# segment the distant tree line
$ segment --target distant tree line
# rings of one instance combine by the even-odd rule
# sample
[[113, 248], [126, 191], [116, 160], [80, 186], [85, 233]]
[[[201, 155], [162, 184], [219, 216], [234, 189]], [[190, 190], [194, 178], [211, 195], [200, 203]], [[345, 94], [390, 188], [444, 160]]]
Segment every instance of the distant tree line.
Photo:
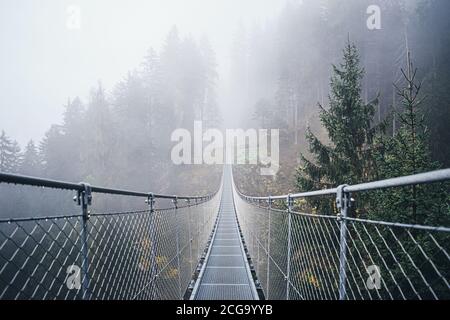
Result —
[[[199, 167], [179, 168], [170, 162], [170, 151], [173, 143], [170, 139], [173, 130], [181, 127], [190, 129], [193, 125], [194, 120], [202, 120], [205, 127], [217, 127], [221, 122], [216, 93], [216, 86], [218, 78], [215, 54], [207, 38], [196, 41], [189, 37], [181, 39], [175, 26], [168, 34], [160, 54], [151, 48], [139, 67], [128, 73], [109, 93], [100, 82], [91, 90], [88, 101], [83, 101], [77, 97], [68, 100], [65, 106], [62, 123], [52, 125], [40, 142], [30, 141], [22, 150], [17, 142], [2, 131], [0, 138], [0, 171], [72, 181], [83, 181], [98, 185], [146, 191], [177, 193], [204, 194], [215, 190], [219, 182], [220, 172], [208, 172]], [[197, 188], [186, 187], [184, 182], [196, 183]], [[2, 203], [11, 202], [2, 198]], [[211, 178], [205, 180], [205, 175]]]
[[[306, 136], [309, 147], [309, 156], [302, 155], [302, 162], [297, 171], [297, 185], [300, 190], [316, 190], [346, 184], [353, 184], [415, 174], [438, 169], [442, 166], [432, 157], [424, 110], [427, 100], [421, 91], [423, 83], [417, 77], [418, 71], [414, 66], [408, 51], [405, 67], [400, 70], [403, 77], [402, 84], [395, 85], [398, 103], [391, 115], [398, 123], [397, 129], [389, 135], [386, 131], [390, 117], [376, 124], [374, 117], [379, 103], [378, 98], [366, 104], [361, 97], [361, 83], [364, 74], [357, 47], [349, 41], [344, 50], [342, 63], [333, 66], [328, 108], [320, 106], [320, 121], [330, 140], [325, 143], [309, 129]], [[441, 270], [444, 280], [448, 278], [448, 260], [442, 250], [448, 250], [449, 235], [445, 233], [429, 234], [406, 228], [364, 226], [365, 236], [360, 238], [358, 222], [348, 222], [348, 248], [349, 256], [356, 256], [366, 248], [369, 243], [375, 245], [378, 256], [369, 253], [362, 258], [364, 264], [370, 262], [382, 267], [382, 274], [390, 274], [384, 278], [385, 285], [379, 293], [381, 297], [399, 299], [407, 298], [416, 299], [418, 294], [423, 298], [448, 297], [448, 287], [436, 271], [436, 265]], [[417, 225], [450, 226], [450, 183], [436, 183], [428, 185], [417, 185], [351, 194], [353, 201], [348, 213], [351, 217]], [[303, 209], [324, 214], [339, 214], [334, 200], [317, 197], [303, 202]], [[413, 292], [403, 283], [396, 281], [404, 276], [406, 269], [415, 288]], [[420, 272], [433, 286], [431, 290], [417, 273], [415, 262], [419, 266]], [[349, 264], [349, 272], [358, 272], [358, 266]], [[424, 261], [424, 256], [431, 257], [433, 262]], [[405, 246], [410, 252], [405, 255]], [[422, 248], [426, 248], [427, 253], [423, 254]], [[317, 287], [323, 290], [320, 282]]]
[[[254, 105], [253, 122], [262, 127], [281, 128], [280, 155], [281, 168], [276, 177], [261, 177], [255, 167], [243, 166], [235, 170], [238, 187], [248, 195], [275, 195], [322, 189], [420, 173], [450, 166], [450, 90], [450, 37], [449, 0], [347, 0], [305, 0], [300, 4], [289, 4], [278, 19], [247, 32], [241, 27], [235, 42], [248, 44], [237, 46], [236, 65], [244, 65], [248, 71], [246, 81], [248, 91], [242, 90], [235, 100]], [[348, 296], [352, 296], [351, 288], [364, 288], [366, 266], [374, 264], [380, 267], [384, 285], [377, 293], [383, 299], [417, 299], [417, 293], [423, 299], [433, 299], [435, 295], [448, 299], [448, 287], [442, 279], [448, 279], [448, 233], [421, 232], [413, 229], [386, 227], [382, 225], [347, 221], [348, 276], [362, 272], [363, 281], [354, 280], [355, 286], [348, 282]], [[349, 213], [351, 218], [433, 226], [450, 226], [450, 183], [431, 184], [351, 194], [353, 201]], [[302, 288], [311, 288], [320, 295], [327, 296], [329, 287], [323, 275], [338, 275], [338, 268], [315, 259], [308, 261], [308, 254], [325, 257], [324, 261], [333, 261], [335, 254], [331, 249], [337, 240], [327, 228], [315, 223], [317, 219], [312, 218], [308, 228], [293, 224], [294, 232], [317, 240], [309, 246], [294, 249], [291, 255], [301, 267], [293, 276]], [[317, 197], [295, 200], [294, 211], [335, 216], [339, 212], [334, 197]], [[381, 9], [381, 30], [369, 30], [366, 26], [368, 5], [378, 5]], [[414, 287], [413, 291], [404, 279], [406, 273]], [[368, 290], [361, 290], [364, 300], [372, 293]], [[320, 238], [330, 237], [330, 243], [322, 244]], [[274, 223], [271, 227], [275, 235], [280, 227]], [[286, 210], [286, 202], [273, 204]], [[338, 291], [338, 281], [330, 287]]]
[[[443, 0], [350, 0], [346, 1], [330, 0], [306, 0], [301, 3], [289, 3], [278, 18], [246, 29], [241, 26], [236, 33], [234, 51], [234, 86], [241, 88], [241, 92], [235, 90], [235, 100], [239, 103], [253, 105], [253, 110], [248, 112], [249, 125], [281, 129], [280, 154], [280, 171], [275, 179], [260, 177], [254, 168], [244, 167], [240, 168], [243, 177], [251, 173], [252, 179], [236, 179], [248, 194], [274, 194], [309, 189], [313, 184], [299, 184], [295, 168], [315, 165], [311, 156], [331, 146], [344, 149], [356, 144], [350, 152], [361, 157], [361, 163], [347, 164], [355, 170], [349, 175], [336, 175], [336, 179], [321, 179], [321, 186], [375, 178], [368, 168], [375, 160], [363, 160], [369, 152], [371, 143], [379, 146], [387, 144], [383, 150], [395, 153], [392, 141], [387, 141], [387, 136], [398, 140], [407, 126], [403, 116], [405, 96], [397, 89], [406, 87], [408, 80], [400, 70], [407, 71], [407, 54], [411, 53], [417, 72], [414, 79], [416, 84], [421, 83], [420, 96], [426, 97], [415, 110], [420, 123], [415, 122], [415, 130], [427, 131], [422, 143], [427, 147], [427, 166], [416, 165], [415, 170], [392, 169], [391, 174], [387, 174], [385, 162], [378, 158], [379, 164], [376, 176], [380, 178], [396, 174], [404, 174], [422, 171], [426, 169], [450, 166], [450, 130], [448, 126], [450, 122], [450, 77], [449, 72], [450, 54], [450, 20], [445, 14], [450, 11], [450, 2]], [[333, 98], [336, 83], [329, 80], [339, 75], [329, 66], [341, 64], [342, 48], [349, 38], [357, 47], [358, 64], [361, 69], [357, 86], [353, 86], [352, 90], [357, 90], [359, 95], [353, 121], [363, 121], [353, 125], [362, 127], [345, 128], [358, 136], [348, 136], [349, 132], [341, 131], [341, 138], [330, 135], [331, 124], [326, 112], [342, 102]], [[372, 4], [381, 8], [381, 30], [371, 30], [367, 26], [367, 9]], [[374, 132], [383, 126], [384, 140], [377, 139]], [[313, 136], [324, 144], [309, 148]]]
[[[398, 129], [392, 134], [386, 134], [387, 120], [374, 126], [374, 117], [378, 102], [378, 98], [367, 104], [361, 99], [361, 80], [365, 71], [360, 67], [358, 50], [354, 44], [348, 43], [344, 50], [343, 61], [337, 66], [333, 66], [329, 108], [320, 105], [320, 120], [330, 140], [326, 144], [310, 130], [306, 131], [309, 148], [309, 156], [301, 154], [302, 162], [297, 171], [297, 185], [300, 190], [316, 190], [335, 187], [341, 184], [354, 184], [414, 174], [438, 169], [442, 166], [433, 159], [430, 151], [429, 132], [425, 123], [424, 111], [425, 97], [421, 94], [422, 84], [417, 78], [417, 72], [408, 54], [406, 67], [402, 71], [405, 85], [396, 87], [399, 105], [394, 112], [399, 124]], [[419, 224], [450, 224], [450, 198], [448, 194], [448, 184], [427, 186], [416, 186], [394, 189], [355, 196], [359, 201], [353, 211], [356, 215], [400, 222]], [[311, 202], [322, 212], [337, 212], [333, 202], [318, 199]]]

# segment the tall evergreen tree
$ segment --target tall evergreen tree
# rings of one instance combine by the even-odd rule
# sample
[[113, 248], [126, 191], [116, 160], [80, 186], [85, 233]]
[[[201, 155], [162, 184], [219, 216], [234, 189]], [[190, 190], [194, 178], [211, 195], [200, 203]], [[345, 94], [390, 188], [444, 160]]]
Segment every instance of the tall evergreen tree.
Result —
[[[400, 104], [395, 111], [399, 125], [398, 129], [393, 137], [382, 135], [376, 137], [376, 148], [374, 152], [375, 167], [379, 178], [390, 178], [420, 173], [438, 169], [440, 164], [432, 160], [430, 149], [429, 136], [424, 115], [426, 108], [425, 98], [421, 93], [422, 84], [416, 80], [417, 71], [412, 64], [408, 53], [407, 69], [402, 71], [405, 84], [401, 87], [397, 86], [397, 94], [400, 99]], [[450, 222], [450, 205], [449, 184], [415, 185], [372, 192], [367, 196], [368, 219], [434, 226], [448, 226]], [[444, 264], [445, 260], [440, 258], [442, 253], [436, 246], [436, 242], [443, 243], [449, 239], [444, 233], [436, 233], [430, 238], [429, 234], [409, 229], [400, 228], [395, 230], [381, 229], [373, 237], [377, 247], [380, 248], [380, 255], [386, 257], [386, 267], [395, 279], [405, 272], [399, 268], [399, 264], [412, 269], [410, 261], [422, 262], [424, 257], [421, 251], [417, 249], [417, 245], [428, 250], [427, 254], [436, 258], [434, 264]], [[421, 263], [421, 272], [426, 275], [429, 282], [435, 284], [433, 290], [439, 296], [447, 293], [448, 287], [442, 283], [430, 263]], [[410, 281], [418, 284], [415, 289], [420, 293], [423, 299], [433, 299], [428, 287], [422, 284], [419, 274], [410, 272]], [[408, 257], [404, 256], [403, 248], [396, 246], [386, 249], [384, 241], [397, 241], [404, 238], [409, 239], [413, 234], [415, 243], [407, 242], [403, 244], [410, 253]], [[390, 277], [385, 279], [387, 286], [391, 287], [395, 285]], [[394, 298], [402, 298], [398, 292], [394, 292]], [[407, 297], [414, 297], [413, 293], [405, 292]], [[398, 261], [389, 258], [393, 255], [397, 256]], [[448, 274], [443, 275], [448, 278]]]
[[20, 166], [21, 160], [20, 148], [17, 142], [12, 140], [6, 135], [5, 131], [2, 131], [0, 138], [0, 171], [5, 172], [17, 172]]
[[199, 118], [204, 122], [205, 127], [217, 128], [221, 121], [220, 111], [218, 106], [217, 99], [216, 88], [218, 76], [217, 70], [217, 63], [215, 53], [209, 41], [206, 37], [202, 37], [200, 44], [200, 50], [202, 61], [201, 60], [202, 74], [202, 96], [199, 108], [200, 110], [200, 114]]
[[85, 109], [81, 100], [77, 97], [72, 100], [68, 100], [63, 116], [62, 132], [63, 136], [63, 142], [61, 145], [61, 154], [65, 154], [65, 157], [61, 159], [62, 166], [67, 168], [68, 178], [75, 181], [81, 181], [84, 175], [84, 171], [83, 167], [85, 146], [88, 140], [88, 134], [89, 130], [87, 130], [84, 120], [85, 120]]
[[[377, 148], [374, 152], [378, 178], [389, 178], [415, 174], [439, 169], [439, 164], [432, 159], [429, 140], [429, 132], [426, 125], [424, 108], [426, 108], [425, 99], [421, 94], [422, 83], [418, 82], [416, 78], [417, 72], [412, 63], [408, 54], [407, 70], [401, 70], [406, 83], [404, 87], [397, 87], [397, 94], [400, 99], [401, 105], [395, 112], [400, 126], [394, 137], [377, 136]], [[450, 199], [445, 188], [439, 185], [427, 185], [394, 189], [387, 192], [379, 192], [376, 197], [377, 209], [372, 211], [372, 217], [394, 221], [402, 221], [411, 223], [436, 225], [450, 222], [449, 208]]]
[[153, 156], [155, 160], [148, 164], [153, 167], [162, 162], [161, 158], [169, 145], [168, 139], [154, 139], [154, 137], [159, 136], [169, 137], [173, 129], [175, 115], [173, 106], [168, 98], [169, 94], [166, 90], [166, 84], [168, 67], [163, 67], [161, 59], [167, 63], [171, 61], [167, 56], [163, 59], [151, 48], [144, 60], [141, 73], [143, 87], [146, 97], [148, 115], [147, 132], [148, 130], [147, 139], [154, 150]]
[[105, 184], [110, 184], [113, 177], [111, 173], [113, 169], [111, 159], [114, 159], [114, 155], [115, 143], [117, 138], [109, 102], [108, 102], [105, 91], [100, 82], [97, 88], [92, 89], [89, 103], [86, 112], [86, 122], [89, 129], [85, 156], [87, 168], [85, 168], [86, 175], [90, 179], [97, 183], [102, 182]]
[[309, 160], [305, 155], [301, 156], [303, 164], [298, 170], [297, 183], [300, 190], [313, 190], [345, 183], [357, 183], [368, 180], [370, 175], [371, 153], [371, 146], [374, 133], [372, 121], [377, 100], [367, 104], [362, 101], [361, 94], [361, 82], [364, 72], [359, 65], [359, 56], [356, 46], [349, 41], [343, 52], [343, 62], [338, 66], [333, 65], [333, 74], [331, 81], [330, 107], [326, 108], [320, 104], [320, 120], [328, 135], [330, 143], [326, 144], [321, 141], [308, 128], [307, 139], [309, 143], [309, 148], [314, 160]]
[[20, 173], [28, 175], [39, 176], [41, 173], [41, 169], [40, 171], [41, 165], [40, 157], [38, 151], [38, 150], [33, 140], [30, 140], [25, 148], [25, 150], [23, 156], [23, 160], [20, 167]]
[[65, 143], [61, 125], [52, 125], [43, 138], [39, 145], [39, 152], [41, 155], [43, 174], [44, 176], [56, 179], [65, 179], [70, 180], [70, 171], [67, 166], [64, 165], [64, 161], [61, 160], [66, 157], [59, 151], [63, 149], [64, 142]]

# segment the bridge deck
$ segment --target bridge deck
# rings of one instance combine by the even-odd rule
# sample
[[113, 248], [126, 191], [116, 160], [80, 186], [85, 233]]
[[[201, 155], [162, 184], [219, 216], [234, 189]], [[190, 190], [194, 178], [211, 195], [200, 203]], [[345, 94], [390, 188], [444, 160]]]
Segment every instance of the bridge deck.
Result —
[[256, 300], [258, 297], [245, 254], [238, 227], [238, 223], [235, 210], [233, 197], [231, 177], [231, 170], [226, 167], [223, 182], [223, 188], [218, 220], [205, 262], [201, 271], [196, 285], [193, 291], [192, 298], [196, 300]]

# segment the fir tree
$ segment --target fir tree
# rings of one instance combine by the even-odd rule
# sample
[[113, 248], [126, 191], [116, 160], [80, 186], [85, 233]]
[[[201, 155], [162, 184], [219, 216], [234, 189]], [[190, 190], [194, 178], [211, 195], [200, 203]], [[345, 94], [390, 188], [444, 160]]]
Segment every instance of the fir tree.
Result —
[[371, 154], [371, 148], [374, 132], [372, 125], [372, 120], [375, 112], [376, 100], [367, 104], [363, 103], [361, 96], [361, 82], [364, 72], [359, 65], [359, 56], [356, 46], [349, 41], [343, 52], [343, 62], [338, 66], [333, 65], [333, 75], [331, 79], [331, 93], [329, 97], [330, 105], [328, 109], [320, 104], [320, 120], [327, 133], [331, 143], [325, 145], [308, 127], [307, 134], [307, 139], [309, 143], [309, 150], [315, 160], [309, 160], [302, 153], [301, 157], [303, 164], [298, 170], [297, 179], [297, 184], [301, 191], [320, 189], [345, 183], [349, 184], [367, 181], [370, 176]]
[[63, 114], [62, 134], [64, 143], [60, 144], [60, 152], [65, 155], [59, 160], [62, 167], [70, 168], [70, 170], [66, 170], [68, 174], [67, 179], [78, 181], [83, 180], [83, 170], [84, 172], [83, 163], [84, 159], [83, 155], [85, 147], [88, 143], [89, 139], [89, 135], [85, 123], [85, 109], [83, 104], [80, 99], [77, 97], [74, 99], [68, 101]]
[[17, 172], [20, 165], [21, 159], [20, 148], [17, 142], [11, 140], [3, 130], [0, 136], [0, 172]]
[[[430, 149], [429, 134], [425, 121], [424, 106], [425, 98], [421, 94], [422, 83], [416, 81], [417, 69], [414, 68], [408, 53], [407, 71], [402, 70], [405, 86], [401, 87], [396, 86], [397, 94], [401, 101], [400, 109], [394, 110], [400, 126], [394, 137], [378, 136], [376, 140], [378, 150], [374, 153], [378, 177], [383, 179], [410, 175], [439, 169], [439, 163], [433, 161]], [[448, 221], [449, 212], [448, 207], [449, 198], [443, 186], [435, 185], [415, 186], [379, 192], [377, 196], [378, 210], [371, 215], [377, 218], [392, 221], [400, 221], [412, 223], [438, 225]]]
[[[404, 176], [435, 170], [439, 168], [439, 164], [432, 160], [429, 141], [429, 136], [424, 117], [425, 98], [421, 94], [422, 84], [416, 80], [417, 70], [414, 68], [408, 53], [407, 71], [402, 70], [405, 85], [401, 87], [396, 86], [401, 105], [395, 111], [400, 127], [392, 138], [381, 134], [375, 138], [377, 148], [373, 151], [378, 177], [382, 179]], [[418, 185], [390, 189], [370, 193], [368, 201], [368, 219], [436, 226], [447, 226], [450, 222], [450, 198], [448, 194], [448, 184], [440, 184]], [[417, 248], [417, 244], [424, 248], [428, 248], [427, 254], [435, 258], [435, 265], [445, 265], [446, 259], [440, 258], [441, 252], [434, 242], [444, 243], [448, 240], [446, 235], [441, 233], [434, 234], [432, 239], [427, 233], [401, 228], [392, 230], [380, 228], [377, 234], [372, 235], [375, 245], [380, 249], [380, 255], [386, 257], [386, 267], [394, 278], [401, 278], [404, 271], [399, 269], [398, 264], [402, 265], [406, 268], [412, 282], [418, 284], [415, 289], [423, 299], [434, 299], [428, 287], [421, 285], [420, 275], [413, 272], [410, 259], [420, 264], [421, 272], [426, 275], [429, 282], [434, 284], [433, 290], [438, 296], [445, 295], [448, 289], [436, 274], [431, 264], [422, 262], [425, 256]], [[404, 256], [403, 248], [394, 245], [387, 250], [384, 241], [397, 243], [398, 239], [409, 239], [413, 235], [415, 243], [404, 241], [403, 245], [406, 251], [410, 252], [409, 257]], [[385, 277], [386, 285], [391, 288], [396, 285], [391, 278]], [[406, 298], [415, 298], [412, 293], [405, 291]], [[394, 298], [402, 298], [400, 292], [394, 291]], [[397, 258], [398, 262], [391, 258], [394, 254]], [[448, 279], [448, 273], [443, 275]]]
[[40, 171], [41, 162], [40, 159], [39, 155], [38, 150], [33, 140], [30, 140], [27, 145], [24, 152], [23, 156], [23, 160], [20, 167], [20, 173], [28, 175], [39, 176], [41, 172]]

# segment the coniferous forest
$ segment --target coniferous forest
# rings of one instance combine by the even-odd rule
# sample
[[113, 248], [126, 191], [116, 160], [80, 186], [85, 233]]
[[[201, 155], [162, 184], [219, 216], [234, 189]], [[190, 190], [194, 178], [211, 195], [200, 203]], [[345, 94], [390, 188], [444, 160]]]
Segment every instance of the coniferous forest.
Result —
[[[450, 111], [450, 23], [448, 17], [450, 6], [447, 0], [349, 0], [344, 2], [335, 0], [307, 1], [287, 1], [280, 13], [267, 19], [252, 23], [239, 23], [230, 27], [233, 39], [228, 55], [230, 59], [228, 79], [220, 76], [214, 45], [206, 36], [195, 37], [174, 26], [169, 30], [160, 48], [149, 48], [138, 65], [113, 87], [104, 88], [101, 81], [92, 84], [87, 98], [69, 97], [63, 107], [62, 122], [50, 125], [44, 136], [20, 145], [9, 132], [2, 131], [0, 138], [0, 171], [72, 181], [158, 192], [203, 194], [215, 190], [219, 182], [221, 169], [200, 165], [174, 165], [170, 160], [171, 134], [177, 127], [192, 129], [194, 120], [202, 120], [206, 128], [223, 128], [231, 126], [246, 128], [280, 128], [280, 169], [275, 177], [259, 176], [257, 166], [239, 166], [235, 172], [239, 187], [248, 194], [274, 194], [317, 189], [344, 183], [357, 183], [449, 167]], [[381, 10], [381, 27], [371, 30], [367, 25], [368, 15], [365, 9], [376, 4]], [[400, 194], [380, 199], [402, 207], [402, 198], [418, 198], [416, 189], [414, 195]], [[445, 191], [435, 189], [434, 196], [446, 198]], [[411, 209], [416, 217], [418, 208], [427, 205], [418, 203]], [[448, 199], [435, 211], [445, 210]], [[1, 215], [10, 216], [5, 207]], [[220, 89], [220, 81], [228, 83]], [[433, 200], [419, 198], [426, 203]], [[10, 197], [7, 191], [1, 196]]]
[[201, 299], [283, 300], [450, 299], [450, 0], [262, 0], [74, 1], [8, 1], [0, 2], [0, 241], [0, 299], [97, 299], [130, 300]]
[[[110, 90], [105, 89], [100, 82], [91, 88], [88, 101], [82, 101], [79, 97], [69, 98], [64, 106], [63, 121], [50, 127], [41, 141], [30, 140], [23, 148], [3, 130], [0, 139], [0, 171], [77, 182], [87, 182], [98, 185], [145, 191], [192, 194], [193, 188], [182, 188], [188, 182], [194, 181], [198, 185], [193, 195], [202, 195], [214, 191], [219, 183], [220, 168], [210, 169], [205, 166], [180, 168], [170, 162], [170, 150], [173, 144], [170, 139], [172, 131], [179, 127], [192, 128], [194, 119], [202, 120], [205, 126], [216, 127], [222, 122], [215, 90], [217, 75], [215, 54], [207, 38], [202, 38], [197, 42], [193, 38], [181, 36], [175, 26], [169, 32], [160, 53], [150, 47], [140, 66], [130, 72]], [[5, 187], [4, 199], [36, 192], [26, 188], [18, 193]], [[8, 218], [12, 212], [17, 215], [17, 207], [8, 209], [4, 207], [1, 214]], [[209, 182], [203, 179], [205, 170], [211, 175]], [[49, 195], [43, 207], [54, 201], [53, 197]], [[41, 195], [31, 195], [39, 204]], [[65, 208], [72, 208], [71, 202], [63, 204]], [[191, 178], [199, 175], [198, 181]], [[54, 207], [61, 206], [58, 200]], [[31, 209], [24, 209], [28, 215]]]

